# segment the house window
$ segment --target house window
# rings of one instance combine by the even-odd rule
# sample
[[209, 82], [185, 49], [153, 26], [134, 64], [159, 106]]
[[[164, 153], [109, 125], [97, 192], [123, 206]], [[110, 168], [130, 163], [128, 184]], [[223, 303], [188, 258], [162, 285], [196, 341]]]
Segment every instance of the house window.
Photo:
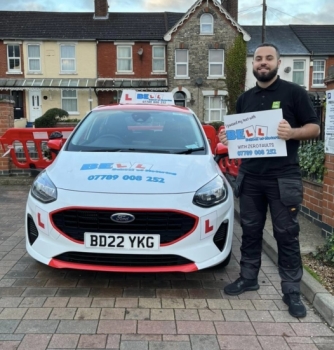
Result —
[[28, 48], [28, 68], [30, 72], [39, 72], [41, 71], [40, 52], [40, 45], [30, 45], [29, 43]]
[[200, 34], [213, 34], [213, 16], [210, 14], [206, 14], [203, 14], [200, 19]]
[[216, 49], [218, 50], [209, 50], [209, 76], [212, 77], [222, 77], [224, 74], [224, 50]]
[[77, 112], [78, 112], [78, 106], [77, 95], [77, 91], [75, 90], [62, 90], [62, 109], [70, 113]]
[[165, 72], [165, 47], [163, 46], [153, 46], [152, 49], [153, 50], [152, 57], [153, 63], [152, 61], [153, 72]]
[[132, 64], [132, 47], [130, 46], [117, 46], [117, 71], [120, 72], [131, 72], [133, 71]]
[[226, 107], [225, 102], [223, 96], [205, 96], [204, 99], [204, 121], [207, 122], [219, 121], [223, 121], [223, 117], [226, 113]]
[[293, 63], [293, 76], [292, 78], [294, 83], [303, 86], [305, 85], [305, 78], [304, 80], [305, 74], [305, 61], [303, 60], [294, 60]]
[[325, 61], [323, 60], [314, 60], [313, 63], [313, 76], [312, 85], [324, 85], [324, 81], [323, 83], [325, 72]]
[[20, 50], [20, 46], [16, 44], [8, 44], [7, 48], [8, 66], [8, 71], [11, 72], [21, 72], [21, 63]]
[[176, 77], [188, 77], [188, 50], [182, 49], [177, 49], [175, 52], [175, 72]]
[[76, 71], [76, 57], [75, 59], [76, 54], [75, 49], [75, 45], [62, 45], [60, 46], [61, 56], [61, 72], [66, 73], [72, 73]]

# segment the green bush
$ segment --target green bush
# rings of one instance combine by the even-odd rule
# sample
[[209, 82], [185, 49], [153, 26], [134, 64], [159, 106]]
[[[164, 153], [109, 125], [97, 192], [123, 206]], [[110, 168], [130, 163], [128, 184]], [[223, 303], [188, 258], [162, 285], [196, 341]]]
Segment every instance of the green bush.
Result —
[[298, 151], [300, 168], [301, 168], [303, 177], [309, 180], [321, 183], [323, 180], [324, 175], [326, 170], [325, 165], [325, 158], [324, 141], [317, 141], [312, 143], [307, 143], [300, 146]]
[[48, 110], [47, 110], [42, 116], [36, 119], [34, 124], [36, 128], [46, 128], [55, 127], [58, 121], [63, 121], [69, 116], [68, 112], [62, 109], [57, 108], [53, 108]]
[[319, 260], [321, 260], [325, 263], [329, 264], [332, 266], [334, 266], [334, 234], [331, 235], [327, 237], [325, 245], [323, 247], [319, 247], [316, 253], [315, 254], [315, 258]]

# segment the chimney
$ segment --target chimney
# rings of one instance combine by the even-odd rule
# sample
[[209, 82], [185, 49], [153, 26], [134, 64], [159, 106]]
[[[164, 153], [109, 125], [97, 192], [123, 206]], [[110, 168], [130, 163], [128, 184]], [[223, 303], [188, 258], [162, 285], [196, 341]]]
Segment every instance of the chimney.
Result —
[[226, 0], [223, 2], [223, 6], [227, 11], [233, 18], [236, 21], [238, 21], [238, 0]]
[[109, 15], [108, 8], [109, 8], [108, 4], [108, 0], [94, 0], [95, 6], [94, 19], [107, 19]]

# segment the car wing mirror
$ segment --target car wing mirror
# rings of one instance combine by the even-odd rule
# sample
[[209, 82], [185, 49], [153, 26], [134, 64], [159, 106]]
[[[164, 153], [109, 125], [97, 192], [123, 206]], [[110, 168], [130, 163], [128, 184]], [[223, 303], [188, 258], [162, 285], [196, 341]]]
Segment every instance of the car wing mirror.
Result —
[[218, 143], [215, 150], [215, 156], [214, 158], [217, 163], [223, 158], [226, 157], [228, 157], [228, 147], [225, 145], [221, 143]]

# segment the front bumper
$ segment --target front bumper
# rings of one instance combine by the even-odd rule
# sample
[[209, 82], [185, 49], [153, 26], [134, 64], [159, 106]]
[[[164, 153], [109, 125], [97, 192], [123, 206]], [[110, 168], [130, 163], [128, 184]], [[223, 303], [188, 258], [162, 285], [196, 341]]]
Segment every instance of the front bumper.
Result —
[[[229, 186], [229, 195], [227, 201], [211, 208], [201, 208], [192, 204], [194, 193], [173, 194], [165, 195], [139, 195], [78, 192], [58, 189], [58, 197], [56, 201], [48, 204], [42, 204], [29, 195], [26, 208], [26, 219], [27, 251], [35, 259], [45, 264], [58, 268], [69, 268], [100, 271], [147, 272], [169, 272], [173, 271], [188, 272], [206, 268], [219, 264], [227, 258], [231, 250], [232, 243], [234, 211], [232, 191]], [[88, 248], [82, 243], [70, 239], [59, 231], [52, 222], [50, 213], [72, 207], [97, 210], [113, 209], [125, 212], [132, 210], [150, 211], [155, 210], [182, 212], [197, 218], [196, 224], [191, 233], [169, 245], [161, 245], [158, 251], [142, 250], [137, 251], [125, 250], [110, 251], [99, 248]], [[223, 243], [219, 248], [214, 241], [223, 225], [227, 226], [226, 235]], [[114, 263], [108, 263], [107, 257], [115, 258], [117, 254], [126, 255], [129, 261], [123, 265], [118, 261]], [[145, 256], [156, 262], [166, 259], [164, 263], [151, 264], [141, 263], [136, 260]], [[29, 239], [32, 221], [37, 231], [37, 238], [33, 240]], [[94, 255], [102, 257], [105, 263], [101, 264], [94, 262]], [[169, 260], [165, 257], [178, 257], [178, 263], [173, 263], [174, 259]], [[58, 256], [67, 256], [61, 261]], [[137, 262], [131, 263], [132, 256]], [[84, 257], [80, 262], [80, 254]], [[71, 259], [74, 256], [79, 258]]]

